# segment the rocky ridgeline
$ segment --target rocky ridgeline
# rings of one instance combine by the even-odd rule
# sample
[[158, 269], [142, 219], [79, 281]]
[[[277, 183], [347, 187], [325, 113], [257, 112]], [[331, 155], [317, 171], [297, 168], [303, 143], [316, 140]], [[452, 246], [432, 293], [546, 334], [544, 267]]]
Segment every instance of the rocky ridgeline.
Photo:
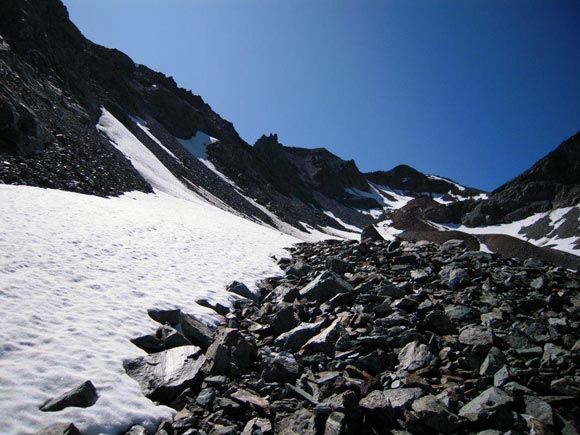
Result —
[[[238, 282], [227, 287], [235, 300], [232, 308], [199, 300], [200, 304], [214, 309], [223, 320], [221, 327], [212, 327], [183, 312], [150, 310], [149, 315], [161, 324], [155, 333], [132, 340], [150, 354], [125, 363], [126, 372], [139, 382], [145, 395], [178, 411], [172, 421], [161, 422], [156, 435], [189, 434], [380, 434], [384, 433], [577, 434], [580, 423], [580, 278], [577, 273], [530, 260], [522, 262], [464, 248], [463, 241], [453, 240], [440, 245], [427, 242], [389, 242], [367, 240], [361, 243], [333, 241], [295, 246], [291, 258], [279, 261], [286, 275], [264, 280], [257, 295]], [[143, 427], [135, 426], [127, 434], [147, 434]]]

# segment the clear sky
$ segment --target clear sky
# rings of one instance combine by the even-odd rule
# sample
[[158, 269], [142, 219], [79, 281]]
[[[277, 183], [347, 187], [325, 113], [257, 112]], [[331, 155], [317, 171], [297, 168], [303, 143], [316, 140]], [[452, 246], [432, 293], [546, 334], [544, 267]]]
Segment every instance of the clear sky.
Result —
[[263, 133], [277, 133], [282, 144], [305, 147], [325, 147], [344, 159], [355, 159], [361, 171], [388, 169], [400, 163], [409, 164], [424, 172], [446, 176], [471, 186], [492, 190], [519, 173], [580, 129], [580, 0], [283, 0], [64, 0], [73, 21], [90, 40], [126, 52], [133, 60], [174, 77], [178, 84], [202, 96], [221, 116], [233, 122], [240, 135], [251, 144]]

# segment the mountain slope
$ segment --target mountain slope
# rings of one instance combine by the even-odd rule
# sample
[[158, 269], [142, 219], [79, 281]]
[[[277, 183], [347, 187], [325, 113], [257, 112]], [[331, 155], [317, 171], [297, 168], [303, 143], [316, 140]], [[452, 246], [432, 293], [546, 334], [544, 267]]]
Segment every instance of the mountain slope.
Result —
[[[119, 51], [102, 47], [87, 40], [70, 21], [65, 6], [59, 0], [4, 0], [0, 7], [0, 183], [39, 186], [103, 196], [113, 196], [132, 191], [151, 192], [160, 188], [144, 177], [105, 129], [98, 129], [105, 113], [126, 130], [123, 134], [144, 147], [154, 156], [161, 171], [166, 171], [196, 197], [225, 210], [306, 240], [328, 237], [356, 238], [362, 229], [376, 219], [393, 222], [389, 234], [404, 230], [407, 224], [424, 230], [442, 224], [473, 226], [504, 224], [539, 213], [533, 225], [522, 221], [520, 236], [533, 240], [540, 245], [553, 246], [575, 252], [579, 238], [575, 207], [567, 210], [563, 220], [554, 221], [547, 213], [577, 205], [580, 197], [578, 135], [571, 138], [529, 170], [487, 196], [485, 192], [460, 185], [446, 178], [422, 173], [406, 165], [400, 165], [390, 170], [363, 174], [353, 161], [346, 161], [323, 149], [308, 149], [284, 146], [275, 135], [263, 136], [252, 147], [238, 135], [232, 123], [221, 118], [201, 97], [178, 87], [172, 78], [137, 64]], [[567, 239], [566, 243], [553, 241]]]
[[[357, 232], [385, 209], [391, 207], [369, 182], [369, 176], [360, 172], [353, 161], [345, 161], [324, 149], [306, 149], [283, 146], [275, 135], [264, 136], [252, 147], [241, 139], [231, 123], [223, 119], [200, 97], [178, 87], [172, 78], [137, 64], [119, 51], [102, 47], [87, 40], [70, 21], [65, 7], [60, 1], [32, 0], [6, 0], [0, 4], [0, 72], [2, 79], [0, 90], [0, 182], [55, 188], [82, 193], [109, 196], [136, 190], [151, 193], [152, 187], [96, 126], [104, 110], [117, 120], [161, 162], [185, 187], [202, 196], [209, 191], [213, 204], [253, 220], [288, 231], [288, 224], [309, 238], [308, 232]], [[432, 185], [447, 184], [432, 179]]]

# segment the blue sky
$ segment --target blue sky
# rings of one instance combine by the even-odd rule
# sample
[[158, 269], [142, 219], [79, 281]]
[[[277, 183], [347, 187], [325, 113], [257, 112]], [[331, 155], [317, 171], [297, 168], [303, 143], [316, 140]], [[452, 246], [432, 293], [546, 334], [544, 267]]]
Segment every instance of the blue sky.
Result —
[[202, 96], [213, 109], [232, 122], [245, 140], [252, 144], [262, 133], [277, 133], [282, 144], [305, 147], [325, 147], [345, 159], [354, 159], [362, 171], [388, 169], [403, 162], [425, 172], [450, 177], [464, 184], [491, 190], [519, 173], [580, 129], [580, 1], [548, 0], [415, 0], [203, 0], [64, 0], [73, 21], [87, 37], [98, 43], [122, 50], [138, 62], [174, 77], [178, 84]]

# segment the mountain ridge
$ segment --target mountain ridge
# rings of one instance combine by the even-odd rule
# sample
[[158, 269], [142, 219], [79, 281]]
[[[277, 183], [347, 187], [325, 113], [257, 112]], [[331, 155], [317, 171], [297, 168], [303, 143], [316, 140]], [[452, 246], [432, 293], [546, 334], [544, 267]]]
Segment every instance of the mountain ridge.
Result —
[[[363, 173], [353, 160], [344, 160], [324, 148], [299, 148], [281, 144], [276, 134], [264, 135], [252, 146], [242, 139], [231, 122], [222, 118], [199, 96], [178, 86], [174, 79], [135, 63], [124, 53], [95, 44], [85, 38], [69, 18], [67, 10], [61, 1], [33, 0], [6, 0], [0, 6], [0, 73], [3, 80], [0, 89], [0, 182], [54, 188], [104, 196], [114, 196], [134, 190], [152, 192], [152, 188], [112, 141], [107, 132], [96, 128], [105, 108], [186, 187], [212, 204], [266, 225], [304, 237], [356, 237], [362, 228], [386, 219], [416, 199], [427, 196], [434, 200], [414, 208], [428, 227], [443, 229], [439, 224], [473, 227], [505, 224], [577, 204], [580, 200], [580, 181], [576, 175], [580, 160], [577, 150], [578, 133], [527, 171], [490, 193], [464, 186], [444, 177], [424, 174], [407, 165], [399, 165], [389, 170]], [[548, 217], [527, 231], [535, 236], [580, 237], [569, 222], [560, 233]], [[396, 219], [400, 228], [405, 221], [425, 229], [416, 219]], [[196, 155], [194, 147], [203, 147], [203, 155]], [[570, 211], [570, 223], [576, 212]]]

